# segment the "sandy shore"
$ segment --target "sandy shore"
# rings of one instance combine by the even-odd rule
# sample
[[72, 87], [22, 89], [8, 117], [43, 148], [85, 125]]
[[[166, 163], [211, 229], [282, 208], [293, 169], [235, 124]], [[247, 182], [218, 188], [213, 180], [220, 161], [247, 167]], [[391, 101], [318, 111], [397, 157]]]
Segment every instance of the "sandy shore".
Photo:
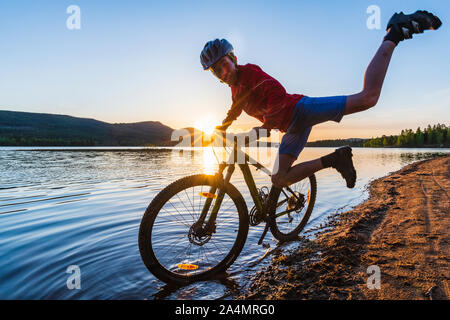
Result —
[[[418, 299], [450, 299], [450, 249], [449, 245], [450, 225], [450, 156], [433, 159], [421, 161], [411, 164], [392, 174], [372, 182], [369, 188], [370, 198], [352, 210], [333, 217], [327, 225], [331, 227], [321, 232], [314, 241], [302, 240], [295, 250], [281, 251], [273, 256], [271, 265], [255, 275], [246, 291], [240, 298], [247, 299]], [[380, 271], [379, 275], [367, 268], [374, 265]]]

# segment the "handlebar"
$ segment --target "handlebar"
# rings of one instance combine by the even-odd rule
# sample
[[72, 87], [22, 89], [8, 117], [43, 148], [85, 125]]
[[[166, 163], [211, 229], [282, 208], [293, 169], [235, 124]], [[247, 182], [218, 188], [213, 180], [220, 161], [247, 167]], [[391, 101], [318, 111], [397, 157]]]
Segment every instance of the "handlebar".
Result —
[[[214, 133], [212, 139], [214, 143], [215, 139], [218, 135], [222, 140], [222, 146], [228, 146], [233, 145], [234, 147], [249, 146], [253, 142], [257, 141], [259, 139], [259, 135], [257, 131], [253, 129], [248, 132], [233, 134], [235, 133], [226, 133], [225, 130], [219, 130], [218, 128], [222, 129], [225, 126], [219, 126]], [[217, 131], [221, 133], [217, 135]], [[230, 125], [226, 126], [227, 127]]]

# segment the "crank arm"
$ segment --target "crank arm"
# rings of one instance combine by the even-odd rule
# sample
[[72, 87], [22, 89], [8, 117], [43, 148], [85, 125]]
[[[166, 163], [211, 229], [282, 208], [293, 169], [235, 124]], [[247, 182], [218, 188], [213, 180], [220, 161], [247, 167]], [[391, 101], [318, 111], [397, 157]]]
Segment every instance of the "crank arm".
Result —
[[258, 245], [261, 245], [269, 229], [269, 223], [268, 224], [267, 222], [264, 230], [259, 240], [258, 241]]

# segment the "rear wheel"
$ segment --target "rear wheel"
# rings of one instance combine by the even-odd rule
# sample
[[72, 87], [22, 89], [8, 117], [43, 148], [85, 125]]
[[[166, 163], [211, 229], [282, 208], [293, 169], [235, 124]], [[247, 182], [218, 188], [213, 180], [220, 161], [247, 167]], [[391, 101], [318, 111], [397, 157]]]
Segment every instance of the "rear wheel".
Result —
[[267, 211], [270, 221], [270, 229], [275, 238], [281, 241], [288, 241], [297, 239], [298, 235], [306, 225], [310, 217], [315, 203], [317, 191], [317, 185], [315, 175], [311, 176], [291, 185], [287, 188], [280, 189], [272, 186], [269, 196]]
[[207, 233], [200, 233], [195, 225], [202, 211], [204, 203], [208, 199], [212, 201], [206, 220], [207, 221], [217, 198], [209, 192], [211, 187], [218, 185], [217, 177], [208, 175], [195, 175], [180, 179], [169, 185], [157, 195], [148, 207], [142, 219], [139, 234], [139, 247], [142, 259], [149, 270], [159, 279], [167, 283], [184, 284], [209, 278], [227, 269], [239, 255], [245, 243], [249, 226], [247, 209], [246, 204], [242, 196], [236, 188], [230, 184], [224, 186], [225, 194], [216, 219], [215, 231]]

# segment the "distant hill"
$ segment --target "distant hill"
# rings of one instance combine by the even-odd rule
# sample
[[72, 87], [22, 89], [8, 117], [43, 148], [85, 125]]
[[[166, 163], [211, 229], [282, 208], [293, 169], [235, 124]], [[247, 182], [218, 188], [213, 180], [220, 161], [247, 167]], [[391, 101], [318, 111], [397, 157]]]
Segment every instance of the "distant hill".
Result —
[[177, 144], [171, 141], [171, 134], [173, 129], [157, 121], [149, 121], [133, 123], [118, 123], [112, 124], [92, 119], [53, 114], [9, 111], [0, 111], [0, 145], [7, 146], [140, 146], [163, 145], [170, 145]]

